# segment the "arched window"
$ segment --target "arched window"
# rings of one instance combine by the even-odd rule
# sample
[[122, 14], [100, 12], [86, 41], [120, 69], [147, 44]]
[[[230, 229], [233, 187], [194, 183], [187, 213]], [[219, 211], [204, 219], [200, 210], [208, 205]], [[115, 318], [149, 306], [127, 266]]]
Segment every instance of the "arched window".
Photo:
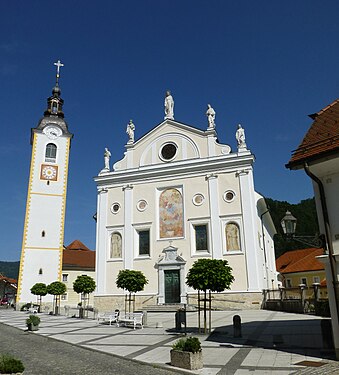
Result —
[[49, 143], [48, 145], [47, 143], [45, 154], [45, 161], [48, 162], [54, 162], [56, 161], [57, 147], [55, 144], [51, 143]]
[[122, 237], [120, 233], [116, 232], [111, 235], [110, 259], [111, 258], [121, 258], [122, 256]]
[[240, 243], [240, 233], [239, 226], [235, 223], [231, 222], [227, 224], [225, 228], [226, 241], [227, 251], [239, 251], [241, 250]]
[[183, 208], [183, 201], [182, 196], [179, 190], [172, 188], [162, 191], [159, 200], [159, 218], [160, 238], [164, 238], [183, 237], [184, 233]]

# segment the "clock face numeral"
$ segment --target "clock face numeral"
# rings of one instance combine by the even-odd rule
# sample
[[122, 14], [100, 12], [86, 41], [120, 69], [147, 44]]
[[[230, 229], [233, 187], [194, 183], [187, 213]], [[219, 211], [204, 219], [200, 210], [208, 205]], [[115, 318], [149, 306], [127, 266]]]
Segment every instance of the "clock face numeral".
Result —
[[57, 180], [58, 171], [58, 167], [44, 164], [41, 165], [41, 170], [40, 179], [44, 180], [55, 181]]

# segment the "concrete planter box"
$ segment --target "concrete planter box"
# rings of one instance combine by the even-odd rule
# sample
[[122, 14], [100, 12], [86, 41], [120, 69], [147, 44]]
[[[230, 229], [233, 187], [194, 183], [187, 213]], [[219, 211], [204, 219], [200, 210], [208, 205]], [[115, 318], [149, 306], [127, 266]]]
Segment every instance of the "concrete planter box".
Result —
[[197, 370], [203, 368], [203, 362], [202, 351], [195, 353], [183, 351], [174, 350], [172, 349], [170, 353], [171, 359], [171, 365], [177, 367], [190, 370]]
[[37, 331], [39, 329], [39, 325], [28, 324], [27, 326], [29, 331]]

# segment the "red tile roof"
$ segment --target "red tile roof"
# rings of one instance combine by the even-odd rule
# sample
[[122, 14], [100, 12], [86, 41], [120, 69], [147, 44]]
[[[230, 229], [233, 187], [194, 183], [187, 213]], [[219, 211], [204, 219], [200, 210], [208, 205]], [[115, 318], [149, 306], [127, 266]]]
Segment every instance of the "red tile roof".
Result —
[[85, 246], [81, 241], [75, 240], [63, 250], [63, 270], [80, 270], [95, 271], [95, 251], [92, 251]]
[[339, 98], [332, 103], [317, 113], [310, 116], [314, 121], [305, 136], [298, 148], [294, 152], [289, 162], [286, 167], [291, 169], [295, 169], [302, 167], [305, 161], [310, 161], [329, 156], [335, 153], [339, 153]]
[[0, 281], [8, 282], [9, 283], [13, 284], [17, 284], [17, 280], [12, 278], [7, 277], [2, 275], [0, 275]]
[[312, 271], [325, 270], [324, 266], [316, 257], [324, 254], [323, 249], [311, 248], [298, 250], [289, 251], [280, 256], [276, 261], [276, 265], [277, 271], [282, 274], [299, 272]]

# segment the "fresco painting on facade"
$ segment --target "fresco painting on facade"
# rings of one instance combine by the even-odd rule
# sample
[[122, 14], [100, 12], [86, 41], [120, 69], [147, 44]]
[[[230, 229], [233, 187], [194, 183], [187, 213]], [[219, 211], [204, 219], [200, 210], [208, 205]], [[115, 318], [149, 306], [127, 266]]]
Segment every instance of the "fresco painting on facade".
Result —
[[120, 234], [121, 233], [113, 233], [111, 237], [111, 254], [110, 252], [111, 258], [121, 258], [122, 256], [122, 238]]
[[237, 224], [233, 223], [228, 223], [226, 226], [226, 237], [227, 247], [227, 251], [239, 251], [241, 250], [240, 245], [239, 228]]
[[183, 237], [184, 233], [183, 228], [183, 209], [182, 196], [180, 192], [176, 189], [171, 188], [163, 191], [160, 196], [159, 203], [159, 218], [160, 238], [166, 238]]

